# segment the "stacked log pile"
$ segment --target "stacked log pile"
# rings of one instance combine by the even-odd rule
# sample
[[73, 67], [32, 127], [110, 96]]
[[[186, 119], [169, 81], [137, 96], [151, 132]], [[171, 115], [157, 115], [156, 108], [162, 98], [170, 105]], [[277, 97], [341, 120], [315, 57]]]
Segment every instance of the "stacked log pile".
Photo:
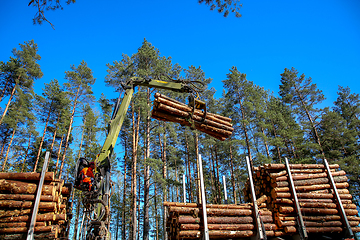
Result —
[[[248, 238], [249, 237], [255, 236], [256, 232], [254, 224], [254, 217], [252, 204], [246, 202], [245, 204], [235, 205], [228, 204], [224, 205], [207, 204], [207, 217], [209, 236], [212, 239]], [[202, 205], [194, 203], [186, 203], [164, 202], [164, 205], [168, 208], [167, 229], [168, 235], [170, 239], [201, 239], [204, 231], [203, 226]], [[264, 225], [267, 236], [284, 236], [283, 232], [279, 231], [272, 216], [272, 212], [267, 209], [266, 204], [266, 195], [258, 200], [259, 211]]]
[[189, 126], [194, 129], [198, 129], [200, 131], [210, 135], [222, 141], [231, 136], [233, 129], [230, 118], [224, 117], [216, 114], [210, 113], [206, 113], [206, 117], [204, 112], [200, 110], [195, 109], [195, 112], [192, 108], [185, 104], [156, 92], [155, 96], [154, 105], [152, 112], [152, 117], [159, 120], [163, 121], [167, 121], [179, 123], [182, 125]]
[[[38, 184], [40, 179], [40, 173], [30, 172], [32, 173], [10, 173], [0, 172], [0, 239], [26, 239], [30, 224], [36, 196]], [[34, 233], [34, 239], [56, 239], [65, 236], [68, 222], [69, 222], [67, 215], [69, 212], [68, 205], [71, 188], [71, 185], [64, 186], [64, 180], [59, 179], [55, 179], [55, 175], [51, 172], [46, 172], [44, 183], [42, 190]]]
[[[307, 233], [322, 233], [331, 232], [338, 233], [343, 231], [343, 225], [335, 199], [335, 196], [331, 188], [326, 170], [322, 164], [290, 164], [293, 179], [306, 229]], [[266, 195], [268, 207], [272, 211], [277, 228], [282, 230], [286, 234], [291, 235], [296, 233], [296, 215], [293, 199], [289, 185], [288, 177], [284, 164], [266, 164], [266, 165], [256, 168], [254, 176], [255, 188], [257, 196]], [[330, 165], [332, 175], [335, 183], [350, 225], [354, 232], [359, 232], [360, 228], [358, 227], [360, 219], [357, 215], [356, 205], [352, 201], [352, 197], [347, 188], [349, 185], [347, 181], [346, 172], [339, 169], [339, 164]], [[247, 184], [244, 189], [245, 199], [250, 200], [249, 193], [251, 193]]]

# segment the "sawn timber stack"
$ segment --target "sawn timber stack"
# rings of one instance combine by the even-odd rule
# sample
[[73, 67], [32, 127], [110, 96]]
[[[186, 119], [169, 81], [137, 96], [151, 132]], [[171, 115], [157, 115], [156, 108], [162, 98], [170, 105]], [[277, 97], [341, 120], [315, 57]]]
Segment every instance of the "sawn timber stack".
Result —
[[[0, 239], [26, 239], [30, 223], [40, 177], [40, 173], [31, 172], [27, 173], [12, 173], [0, 172]], [[53, 172], [46, 172], [44, 183], [42, 190], [36, 223], [34, 231], [34, 239], [57, 239], [66, 237], [71, 214], [69, 207], [69, 199], [72, 185], [64, 184], [64, 180], [60, 179], [55, 179]]]
[[159, 93], [155, 94], [154, 106], [152, 112], [152, 117], [159, 120], [163, 121], [167, 121], [179, 123], [182, 125], [188, 126], [210, 135], [222, 141], [230, 137], [234, 129], [233, 128], [231, 123], [231, 119], [217, 114], [209, 113], [209, 112], [205, 114], [205, 112], [197, 109], [194, 109], [185, 104], [163, 95]]

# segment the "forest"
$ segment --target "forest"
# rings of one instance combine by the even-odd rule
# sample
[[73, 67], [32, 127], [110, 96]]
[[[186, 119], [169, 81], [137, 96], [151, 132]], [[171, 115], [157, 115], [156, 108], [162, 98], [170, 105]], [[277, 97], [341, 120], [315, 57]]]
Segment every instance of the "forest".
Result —
[[[347, 174], [354, 203], [359, 206], [360, 105], [360, 96], [346, 86], [339, 86], [336, 100], [331, 107], [322, 104], [326, 97], [313, 80], [293, 67], [285, 68], [280, 77], [279, 93], [273, 93], [251, 81], [234, 65], [224, 76], [223, 89], [215, 89], [208, 86], [213, 80], [206, 77], [201, 67], [191, 66], [184, 68], [178, 64], [174, 64], [170, 56], [161, 56], [160, 50], [144, 39], [138, 51], [130, 56], [125, 54], [107, 65], [105, 84], [121, 94], [123, 83], [132, 76], [161, 79], [165, 76], [174, 79], [198, 80], [205, 84], [206, 90], [198, 94], [207, 105], [207, 111], [231, 118], [235, 132], [228, 139], [221, 141], [198, 131], [173, 123], [151, 119], [153, 95], [157, 92], [187, 104], [188, 94], [137, 86], [117, 141], [117, 146], [111, 159], [113, 188], [111, 199], [111, 229], [112, 239], [165, 239], [163, 201], [183, 202], [182, 177], [186, 175], [186, 202], [198, 202], [197, 178], [199, 155], [202, 155], [207, 203], [224, 203], [223, 176], [225, 176], [228, 191], [228, 203], [244, 203], [243, 188], [247, 177], [245, 157], [249, 157], [255, 167], [268, 163], [282, 163], [286, 157], [292, 163], [321, 163], [324, 158], [331, 164], [337, 163]], [[35, 93], [34, 83], [43, 76], [39, 62], [38, 45], [31, 40], [15, 46], [8, 61], [0, 61], [0, 100], [1, 104], [0, 135], [0, 166], [2, 172], [24, 172], [41, 171], [46, 151], [50, 151], [52, 158], [48, 169], [67, 182], [73, 182], [76, 160], [81, 156], [93, 161], [100, 151], [107, 133], [107, 127], [116, 99], [110, 99], [104, 94], [97, 100], [91, 88], [95, 82], [92, 71], [85, 61], [76, 63], [65, 70], [64, 79], [53, 79], [44, 84], [42, 93]], [[83, 209], [80, 191], [76, 190], [72, 194], [73, 212], [71, 236], [74, 240], [79, 233]], [[220, 98], [214, 98], [215, 91], [223, 92]]]

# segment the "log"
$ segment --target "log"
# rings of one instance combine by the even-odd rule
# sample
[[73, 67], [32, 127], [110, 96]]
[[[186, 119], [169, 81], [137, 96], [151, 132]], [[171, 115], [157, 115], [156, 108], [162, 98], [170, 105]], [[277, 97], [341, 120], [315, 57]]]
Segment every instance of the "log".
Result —
[[[206, 208], [228, 209], [252, 209], [250, 203], [244, 203], [246, 204], [241, 204], [237, 205], [233, 204], [208, 204], [207, 203]], [[166, 202], [166, 201], [162, 203], [165, 206], [184, 207], [197, 208], [201, 208], [202, 206], [201, 204], [193, 203], [189, 203], [171, 202]]]
[[[1, 172], [0, 173], [0, 179], [12, 180], [25, 181], [39, 181], [40, 179], [40, 173], [33, 172], [19, 173]], [[46, 172], [44, 181], [49, 181], [51, 182], [55, 180], [55, 176], [54, 172]]]
[[[28, 231], [28, 228], [26, 227], [18, 227], [14, 228], [0, 228], [0, 234], [5, 233], [24, 233]], [[52, 225], [50, 226], [42, 226], [34, 227], [34, 232], [51, 232], [53, 233], [58, 232], [58, 226], [54, 226]]]
[[[289, 164], [290, 169], [325, 169], [325, 166], [322, 164]], [[286, 169], [285, 164], [265, 164], [264, 167], [265, 169], [272, 170], [281, 170]], [[333, 165], [329, 165], [330, 169], [338, 169], [340, 165], [336, 164], [331, 164]]]
[[[301, 212], [304, 214], [320, 214], [331, 215], [338, 214], [338, 210], [337, 209], [333, 209], [315, 208], [301, 208]], [[285, 206], [280, 206], [279, 208], [279, 212], [284, 214], [291, 213], [295, 213], [295, 211], [293, 207]], [[358, 213], [359, 212], [355, 209], [344, 209], [347, 216], [348, 215], [357, 215]]]
[[[175, 103], [177, 107], [175, 107], [181, 109], [184, 111], [192, 111], [192, 108], [185, 104], [176, 100], [166, 96], [159, 93], [155, 93], [155, 101], [157, 101], [161, 102], [160, 99], [164, 99], [167, 100], [168, 103]], [[224, 116], [212, 113], [207, 113], [207, 116], [224, 121], [225, 123], [229, 123], [233, 120], [231, 118], [225, 117]], [[195, 109], [195, 113], [201, 115], [199, 116], [203, 116], [203, 112], [201, 110]]]
[[[343, 225], [342, 221], [336, 221], [320, 222], [304, 221], [305, 226], [308, 227], [341, 227]], [[349, 221], [349, 225], [352, 227], [355, 227], [360, 224], [359, 223], [358, 221]]]
[[[297, 191], [304, 192], [318, 190], [325, 189], [329, 189], [331, 188], [330, 184], [322, 184], [320, 185], [302, 186], [295, 186], [295, 190]], [[277, 187], [272, 189], [272, 193], [271, 193], [273, 196], [273, 192], [290, 192], [290, 189], [287, 187]], [[340, 189], [342, 188], [346, 188], [350, 185], [346, 182], [342, 183], [335, 183], [336, 187]]]
[[[211, 117], [211, 121], [208, 116], [206, 118], [203, 122], [203, 117], [201, 117], [197, 114], [195, 113], [192, 117], [192, 119], [196, 120], [196, 121], [204, 123], [204, 124], [212, 126], [218, 128], [223, 129], [227, 131], [234, 131], [234, 128], [228, 125], [229, 124], [225, 124], [222, 122], [220, 123], [216, 120], [212, 118]], [[192, 112], [186, 112], [170, 106], [160, 103], [158, 103], [156, 107], [156, 111], [162, 110], [163, 111], [169, 114], [178, 116], [182, 117], [186, 119], [191, 117]]]
[[[209, 236], [211, 239], [228, 238], [241, 238], [250, 237], [254, 235], [253, 231], [223, 231], [211, 230], [213, 231], [209, 231]], [[180, 231], [179, 234], [179, 238], [199, 238], [202, 236], [201, 231], [197, 231], [196, 230], [192, 231]]]
[[[38, 233], [34, 234], [34, 239], [39, 240], [53, 240], [58, 238], [58, 234], [57, 232], [55, 233], [48, 232], [44, 233]], [[5, 240], [26, 240], [27, 238], [27, 233], [22, 233], [24, 234], [0, 234], [0, 239]]]
[[[0, 208], [32, 208], [34, 207], [34, 203], [30, 201], [21, 201], [7, 200], [3, 200], [1, 201], [0, 202]], [[43, 211], [56, 211], [57, 209], [56, 203], [54, 202], [40, 202], [39, 205], [39, 209], [41, 209]]]
[[[208, 217], [208, 224], [241, 224], [252, 223], [253, 221], [253, 217], [245, 216], [247, 217]], [[181, 224], [200, 224], [201, 221], [200, 218], [194, 218], [190, 216], [179, 216], [178, 221]]]
[[[294, 186], [300, 186], [317, 185], [329, 183], [329, 179], [327, 178], [317, 178], [313, 179], [307, 179], [294, 181]], [[280, 181], [272, 183], [271, 182], [271, 186], [274, 187], [285, 187], [289, 186], [289, 182], [287, 181]], [[340, 183], [347, 182], [348, 178], [345, 176], [338, 176], [333, 178], [335, 183]]]
[[[30, 201], [35, 200], [35, 195], [25, 194], [0, 194], [0, 200], [13, 200], [26, 201]], [[59, 198], [54, 195], [41, 195], [40, 200], [40, 201], [49, 202], [57, 202]]]
[[[201, 123], [195, 122], [194, 124], [196, 129], [212, 136], [220, 140], [224, 140], [232, 134], [232, 132], [206, 125]], [[187, 126], [191, 127], [193, 125], [186, 120], [182, 118], [169, 115], [157, 111], [153, 111], [152, 113], [152, 117], [159, 120], [164, 121], [169, 121], [181, 124]]]
[[[6, 228], [23, 227], [28, 227], [30, 226], [30, 222], [9, 222], [5, 223], [0, 223], [0, 228]], [[36, 222], [36, 225], [34, 226], [46, 226], [46, 222]]]
[[[31, 215], [24, 215], [22, 216], [10, 217], [0, 218], [0, 222], [26, 222], [31, 221]], [[60, 218], [65, 218], [63, 217], [65, 216], [56, 214], [50, 213], [46, 214], [38, 214], [36, 218], [36, 221], [53, 221], [57, 220], [58, 216]]]
[[[297, 193], [299, 200], [304, 198], [305, 199], [334, 199], [335, 195], [330, 193]], [[290, 192], [274, 192], [274, 195], [272, 192], [272, 197], [273, 199], [280, 198], [291, 198], [292, 196]], [[345, 200], [346, 199], [352, 199], [352, 195], [350, 194], [339, 194], [340, 198]]]
[[16, 209], [12, 210], [0, 210], [0, 218], [7, 217], [17, 216], [22, 215], [26, 215], [31, 214], [32, 210], [33, 209]]
[[[37, 185], [33, 183], [29, 183], [12, 180], [10, 180], [0, 179], [0, 191], [3, 191], [15, 194], [35, 194], [37, 189]], [[55, 194], [55, 190], [54, 186], [48, 185], [44, 185], [42, 191], [42, 195], [53, 195]]]
[[[311, 179], [328, 177], [328, 173], [326, 172], [322, 172], [324, 173], [312, 174], [293, 174], [292, 176], [293, 180], [300, 180]], [[278, 176], [280, 177], [272, 178], [271, 180], [276, 182], [283, 181], [288, 181], [288, 176]], [[333, 172], [331, 172], [333, 177], [338, 176], [342, 176], [346, 175], [346, 172], [342, 170], [341, 171]]]
[[[300, 198], [299, 197], [298, 202], [314, 202], [331, 203], [335, 203], [335, 200], [331, 198], [321, 199], [304, 199]], [[290, 204], [290, 205], [294, 204], [294, 201], [292, 199], [286, 198], [277, 198], [272, 201], [274, 203], [286, 204]], [[350, 200], [342, 200], [340, 201], [344, 204], [352, 204], [352, 201]]]
[[[252, 230], [254, 229], [254, 225], [252, 224], [208, 224], [208, 229], [211, 230], [231, 230], [235, 231], [244, 230]], [[180, 230], [198, 230], [203, 229], [203, 225], [201, 224], [181, 224], [180, 226]]]

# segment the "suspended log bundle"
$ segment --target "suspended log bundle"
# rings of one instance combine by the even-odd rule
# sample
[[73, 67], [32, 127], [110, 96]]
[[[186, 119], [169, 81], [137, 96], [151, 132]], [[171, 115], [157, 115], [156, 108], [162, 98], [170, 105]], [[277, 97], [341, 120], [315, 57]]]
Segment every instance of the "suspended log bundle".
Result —
[[[339, 207], [336, 203], [334, 193], [331, 187], [327, 172], [323, 164], [290, 164], [291, 173], [305, 226], [308, 233], [327, 233], [325, 232], [338, 233], [344, 231], [344, 226], [339, 211]], [[254, 168], [254, 179], [256, 196], [267, 195], [267, 206], [273, 213], [274, 220], [278, 229], [289, 235], [297, 234], [297, 217], [293, 197], [290, 190], [288, 175], [284, 164], [266, 164], [266, 165]], [[349, 185], [347, 181], [346, 172], [339, 169], [339, 164], [330, 165], [331, 172], [350, 225], [355, 233], [359, 231], [358, 227], [360, 220], [356, 206], [352, 201], [352, 197], [347, 188]], [[247, 182], [244, 189], [245, 201], [250, 201], [250, 190]]]
[[222, 141], [230, 137], [234, 129], [233, 129], [230, 118], [224, 117], [216, 114], [210, 113], [206, 113], [203, 111], [197, 109], [193, 110], [193, 108], [185, 104], [163, 95], [159, 93], [155, 94], [154, 106], [152, 112], [152, 117], [159, 120], [163, 121], [167, 121], [179, 123], [182, 125], [188, 126], [210, 135]]
[[[207, 218], [209, 233], [209, 237], [212, 239], [248, 238], [249, 237], [255, 236], [256, 232], [254, 224], [254, 216], [251, 203], [244, 203], [246, 204], [234, 205], [219, 205], [209, 204], [206, 206], [207, 210]], [[184, 203], [164, 202], [168, 212], [167, 225], [167, 231], [170, 239], [200, 239], [204, 230], [203, 226], [202, 205], [194, 203]], [[258, 204], [260, 213], [266, 232], [268, 236], [282, 236], [284, 233], [279, 232], [272, 215], [272, 212], [266, 208], [266, 196], [259, 199]]]
[[[0, 239], [26, 239], [30, 224], [36, 197], [38, 185], [40, 178], [40, 173], [10, 173], [0, 172]], [[55, 174], [52, 172], [46, 172], [44, 182], [41, 194], [34, 232], [34, 239], [58, 239], [66, 237], [71, 215], [71, 211], [69, 208], [69, 202], [72, 185], [64, 184], [64, 180], [60, 179], [55, 179]]]

